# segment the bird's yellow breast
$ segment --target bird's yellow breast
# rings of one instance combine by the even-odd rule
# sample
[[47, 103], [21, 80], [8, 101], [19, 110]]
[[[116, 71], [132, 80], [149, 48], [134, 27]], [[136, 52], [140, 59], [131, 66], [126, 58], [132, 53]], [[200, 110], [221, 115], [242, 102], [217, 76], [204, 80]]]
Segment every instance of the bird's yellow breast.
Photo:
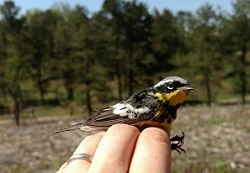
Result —
[[152, 119], [146, 121], [142, 121], [134, 125], [136, 126], [142, 131], [144, 129], [148, 127], [157, 127], [161, 128], [167, 132], [170, 136], [171, 126], [174, 121], [176, 117], [176, 111], [172, 110], [171, 112], [170, 107], [167, 107], [163, 104], [159, 106], [157, 111]]
[[158, 127], [162, 129], [168, 133], [170, 136], [171, 126], [171, 125], [174, 120], [173, 119], [171, 123], [167, 123], [167, 119], [166, 121], [159, 123], [161, 122], [151, 121], [146, 121], [135, 124], [136, 127], [139, 128], [140, 132], [141, 131], [146, 128], [149, 127]]
[[188, 94], [188, 91], [178, 90], [176, 90], [170, 93], [165, 94], [163, 93], [156, 93], [155, 95], [158, 99], [159, 100], [165, 102], [167, 102], [168, 101], [170, 106], [174, 106], [180, 104], [184, 102]]

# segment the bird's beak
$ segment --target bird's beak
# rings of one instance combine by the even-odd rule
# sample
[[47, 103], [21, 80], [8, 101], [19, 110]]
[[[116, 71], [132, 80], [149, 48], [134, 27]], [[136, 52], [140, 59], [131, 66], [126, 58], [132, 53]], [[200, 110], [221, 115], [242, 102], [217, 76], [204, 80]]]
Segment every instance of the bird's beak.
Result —
[[188, 85], [180, 87], [177, 89], [184, 91], [189, 91], [194, 90], [194, 88]]

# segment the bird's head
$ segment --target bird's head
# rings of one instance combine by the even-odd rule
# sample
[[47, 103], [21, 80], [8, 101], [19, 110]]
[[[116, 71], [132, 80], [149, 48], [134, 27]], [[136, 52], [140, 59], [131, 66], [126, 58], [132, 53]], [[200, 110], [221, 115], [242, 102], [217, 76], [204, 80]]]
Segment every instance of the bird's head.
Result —
[[153, 88], [156, 92], [155, 91], [155, 96], [161, 101], [165, 102], [169, 102], [170, 107], [171, 106], [175, 106], [180, 104], [184, 102], [186, 98], [189, 93], [189, 91], [193, 90], [194, 88], [190, 86], [188, 82], [184, 79], [180, 77], [176, 76], [169, 76], [171, 77], [167, 77], [162, 80], [155, 85], [154, 84]]

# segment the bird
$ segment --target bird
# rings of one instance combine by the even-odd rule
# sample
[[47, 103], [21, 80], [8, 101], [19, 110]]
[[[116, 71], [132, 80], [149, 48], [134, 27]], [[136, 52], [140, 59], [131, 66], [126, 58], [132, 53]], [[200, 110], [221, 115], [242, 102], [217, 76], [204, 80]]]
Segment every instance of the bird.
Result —
[[[119, 102], [111, 106], [109, 106], [100, 111], [94, 116], [89, 118], [84, 122], [79, 123], [69, 127], [59, 129], [54, 132], [57, 133], [79, 129], [84, 131], [107, 130], [111, 125], [122, 123], [131, 125], [137, 127], [141, 131], [148, 127], [158, 127], [166, 131], [170, 136], [171, 127], [174, 121], [177, 117], [177, 110], [180, 106], [186, 99], [190, 91], [194, 89], [186, 80], [180, 77], [176, 76], [170, 76], [163, 79], [153, 86], [142, 90], [132, 95], [125, 100]], [[182, 148], [181, 148], [184, 142], [185, 133], [183, 131], [181, 136], [177, 135], [171, 138], [170, 137], [171, 145], [171, 150], [176, 150], [179, 154], [186, 151]]]

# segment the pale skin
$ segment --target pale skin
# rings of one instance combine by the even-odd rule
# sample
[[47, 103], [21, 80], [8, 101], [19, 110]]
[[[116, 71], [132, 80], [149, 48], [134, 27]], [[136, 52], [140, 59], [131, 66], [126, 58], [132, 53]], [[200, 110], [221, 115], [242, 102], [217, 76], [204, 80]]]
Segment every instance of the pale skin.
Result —
[[82, 173], [86, 172], [95, 173], [101, 173], [105, 172], [114, 173], [150, 173], [154, 172], [161, 173], [171, 173], [171, 144], [169, 139], [169, 135], [163, 130], [155, 127], [151, 127], [147, 128], [140, 133], [136, 127], [124, 124], [118, 124], [112, 126], [105, 132], [98, 133], [87, 137], [83, 140], [77, 148], [74, 153], [87, 153], [93, 157], [92, 162], [80, 159], [76, 159], [72, 160], [69, 164], [65, 163], [60, 168], [57, 173]]

